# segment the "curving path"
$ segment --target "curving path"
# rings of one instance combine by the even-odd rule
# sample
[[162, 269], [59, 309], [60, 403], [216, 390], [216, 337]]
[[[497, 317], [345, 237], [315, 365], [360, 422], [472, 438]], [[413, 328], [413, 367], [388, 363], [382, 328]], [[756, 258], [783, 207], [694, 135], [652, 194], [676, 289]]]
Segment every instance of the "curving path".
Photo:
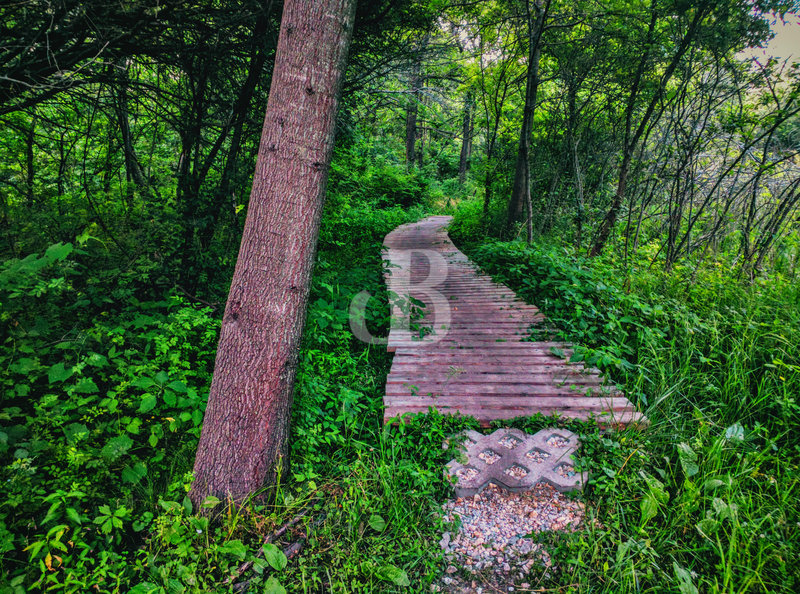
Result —
[[[622, 425], [646, 420], [615, 386], [607, 386], [597, 370], [570, 363], [552, 351], [569, 355], [568, 344], [553, 342], [529, 342], [530, 328], [545, 319], [537, 308], [518, 299], [512, 290], [484, 275], [451, 242], [445, 230], [451, 219], [447, 216], [432, 216], [415, 223], [399, 226], [385, 237], [386, 282], [391, 296], [396, 295], [388, 347], [394, 358], [386, 386], [384, 423], [407, 413], [427, 412], [431, 406], [443, 413], [460, 413], [475, 416], [485, 427], [492, 421], [539, 413], [586, 419], [592, 417], [604, 425]], [[409, 327], [409, 309], [421, 310], [412, 313]]]

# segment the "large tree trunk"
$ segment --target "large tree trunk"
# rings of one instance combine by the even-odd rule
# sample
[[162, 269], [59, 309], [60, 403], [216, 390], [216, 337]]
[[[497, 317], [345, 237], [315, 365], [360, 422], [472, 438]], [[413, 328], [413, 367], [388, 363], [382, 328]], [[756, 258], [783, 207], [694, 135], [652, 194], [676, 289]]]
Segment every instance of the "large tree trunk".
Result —
[[214, 374], [195, 464], [191, 496], [196, 505], [210, 495], [240, 501], [263, 487], [273, 485], [279, 467], [287, 462], [291, 398], [327, 179], [332, 154], [338, 101], [353, 25], [356, 0], [286, 0], [284, 9], [267, 109], [245, 228], [223, 320]]
[[[528, 61], [525, 100], [522, 125], [520, 131], [519, 142], [512, 193], [508, 209], [507, 225], [510, 230], [512, 224], [520, 219], [524, 209], [528, 211], [530, 217], [531, 206], [530, 185], [530, 165], [529, 161], [530, 147], [530, 141], [539, 81], [539, 65], [541, 54], [541, 40], [550, 0], [547, 0], [543, 9], [541, 0], [537, 0], [533, 5], [533, 12], [527, 0], [526, 0], [528, 43]], [[529, 243], [532, 237], [528, 237]]]

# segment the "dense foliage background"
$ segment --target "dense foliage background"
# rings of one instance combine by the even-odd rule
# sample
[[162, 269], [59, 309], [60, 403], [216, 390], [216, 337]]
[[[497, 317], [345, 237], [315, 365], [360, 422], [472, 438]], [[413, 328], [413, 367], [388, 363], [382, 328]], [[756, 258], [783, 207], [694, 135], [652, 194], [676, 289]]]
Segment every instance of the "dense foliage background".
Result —
[[[651, 426], [602, 435], [592, 424], [568, 424], [583, 438], [583, 464], [593, 472], [585, 496], [588, 513], [599, 520], [574, 534], [542, 535], [557, 562], [548, 572], [537, 567], [528, 580], [536, 587], [565, 591], [796, 592], [798, 585], [798, 525], [800, 345], [800, 111], [796, 63], [748, 59], [739, 51], [767, 39], [769, 20], [791, 8], [790, 3], [662, 0], [612, 3], [504, 0], [476, 3], [390, 1], [361, 4], [346, 83], [295, 393], [290, 463], [273, 504], [236, 507], [209, 500], [222, 519], [213, 525], [186, 498], [214, 360], [218, 329], [244, 221], [280, 19], [279, 2], [88, 2], [29, 0], [0, 7], [4, 41], [0, 50], [0, 193], [4, 234], [0, 249], [0, 398], [0, 591], [133, 592], [428, 590], [441, 571], [437, 506], [447, 495], [442, 439], [475, 421], [432, 414], [384, 429], [381, 402], [390, 355], [354, 339], [347, 323], [351, 298], [369, 290], [368, 325], [374, 335], [387, 331], [387, 296], [382, 280], [380, 241], [393, 227], [434, 212], [455, 214], [451, 235], [476, 262], [545, 311], [556, 333], [578, 344], [574, 358], [601, 367], [649, 417]], [[533, 118], [525, 167], [530, 197], [514, 206], [524, 112]], [[533, 418], [512, 423], [526, 429], [564, 421]], [[288, 563], [282, 549], [302, 540], [304, 546]], [[264, 541], [294, 517], [301, 517], [273, 542]], [[526, 92], [535, 65], [536, 93]]]

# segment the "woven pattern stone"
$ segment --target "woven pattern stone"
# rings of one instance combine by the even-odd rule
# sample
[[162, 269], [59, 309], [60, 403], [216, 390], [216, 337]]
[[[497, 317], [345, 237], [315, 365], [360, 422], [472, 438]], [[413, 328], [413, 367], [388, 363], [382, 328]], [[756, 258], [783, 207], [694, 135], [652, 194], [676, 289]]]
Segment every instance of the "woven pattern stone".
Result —
[[454, 481], [455, 494], [459, 497], [468, 497], [478, 493], [491, 483], [512, 491], [527, 491], [540, 482], [547, 483], [562, 492], [582, 489], [587, 477], [587, 473], [575, 471], [573, 455], [579, 447], [577, 436], [570, 431], [554, 428], [544, 429], [533, 435], [511, 428], [502, 428], [486, 436], [471, 430], [463, 434], [462, 455], [448, 463], [445, 471]]

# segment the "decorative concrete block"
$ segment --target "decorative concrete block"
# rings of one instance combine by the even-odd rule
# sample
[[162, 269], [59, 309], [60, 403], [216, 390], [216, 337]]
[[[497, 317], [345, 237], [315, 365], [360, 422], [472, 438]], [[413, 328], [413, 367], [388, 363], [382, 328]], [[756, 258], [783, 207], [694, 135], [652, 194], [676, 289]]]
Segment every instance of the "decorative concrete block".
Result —
[[461, 497], [476, 495], [491, 482], [510, 491], [524, 491], [530, 489], [538, 482], [546, 482], [558, 490], [564, 492], [582, 488], [588, 476], [585, 472], [579, 473], [574, 468], [573, 454], [579, 447], [577, 436], [570, 431], [552, 428], [542, 430], [533, 435], [511, 428], [502, 428], [486, 436], [471, 430], [463, 432], [462, 455], [447, 464], [445, 472], [456, 480], [454, 484], [456, 496]]

